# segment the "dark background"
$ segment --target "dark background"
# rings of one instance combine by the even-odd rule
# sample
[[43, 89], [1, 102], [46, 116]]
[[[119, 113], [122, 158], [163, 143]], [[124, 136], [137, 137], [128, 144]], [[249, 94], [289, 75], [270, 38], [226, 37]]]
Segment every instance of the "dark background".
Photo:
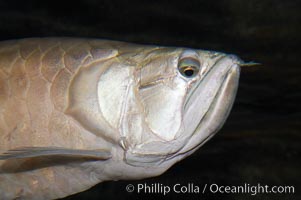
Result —
[[[195, 0], [153, 1], [137, 0], [133, 1], [93, 0], [72, 1], [64, 2], [35, 0], [20, 1], [14, 0], [6, 1], [0, 0], [0, 40], [31, 37], [61, 36], [103, 38], [148, 44], [175, 46], [182, 46], [226, 52], [238, 55], [245, 61], [256, 61], [263, 65], [255, 67], [243, 68], [241, 74], [241, 79], [237, 98], [232, 111], [225, 125], [218, 134], [193, 155], [174, 166], [161, 176], [144, 180], [132, 181], [107, 182], [99, 184], [87, 191], [65, 198], [69, 200], [82, 199], [135, 199], [148, 197], [162, 199], [178, 198], [211, 199], [301, 199], [300, 189], [301, 185], [300, 139], [301, 135], [301, 110], [299, 105], [301, 101], [300, 85], [301, 71], [300, 65], [301, 17], [301, 2], [297, 0], [288, 1], [280, 0], [237, 0], [207, 1]], [[246, 183], [253, 185], [291, 185], [295, 187], [295, 194], [267, 194], [254, 196], [243, 194], [225, 194], [221, 195], [209, 193], [201, 194], [170, 194], [166, 196], [159, 194], [154, 195], [148, 194], [127, 193], [124, 188], [130, 183], [136, 185], [140, 183], [159, 183], [172, 186], [177, 183], [201, 185], [215, 183], [222, 185], [242, 185]]]

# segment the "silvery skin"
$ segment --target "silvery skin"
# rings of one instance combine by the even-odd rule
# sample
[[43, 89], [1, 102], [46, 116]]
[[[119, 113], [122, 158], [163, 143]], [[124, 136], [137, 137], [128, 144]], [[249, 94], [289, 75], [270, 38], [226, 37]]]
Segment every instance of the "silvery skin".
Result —
[[20, 198], [25, 199], [50, 199], [61, 198], [85, 190], [102, 181], [129, 179], [141, 179], [160, 175], [177, 162], [190, 155], [206, 142], [221, 128], [227, 117], [234, 101], [238, 84], [241, 61], [235, 56], [222, 53], [184, 48], [150, 46], [105, 40], [62, 38], [34, 38], [0, 42], [0, 199]]

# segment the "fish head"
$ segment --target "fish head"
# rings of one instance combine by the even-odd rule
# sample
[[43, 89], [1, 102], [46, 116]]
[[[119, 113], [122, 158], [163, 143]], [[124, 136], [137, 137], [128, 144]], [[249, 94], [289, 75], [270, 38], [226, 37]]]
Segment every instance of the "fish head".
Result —
[[237, 56], [216, 52], [184, 48], [162, 47], [109, 42], [109, 48], [104, 51], [97, 51], [100, 55], [110, 52], [106, 58], [81, 69], [73, 79], [70, 88], [67, 113], [80, 123], [83, 127], [98, 136], [113, 144], [112, 146], [118, 148], [118, 159], [132, 166], [151, 166], [164, 163], [169, 166], [194, 152], [220, 129], [227, 117], [234, 101], [238, 84], [240, 65], [244, 63]]
[[136, 94], [136, 104], [140, 109], [141, 113], [139, 123], [132, 118], [128, 121], [132, 124], [137, 124], [131, 127], [141, 127], [132, 131], [123, 143], [126, 149], [125, 160], [128, 164], [138, 166], [148, 166], [165, 163], [170, 166], [176, 162], [191, 154], [209, 139], [221, 128], [227, 117], [234, 101], [237, 89], [240, 69], [239, 65], [242, 61], [238, 57], [221, 53], [199, 50], [179, 48], [159, 48], [143, 54], [144, 58], [138, 57], [141, 54], [131, 57], [136, 60], [138, 67], [136, 74], [137, 79]]

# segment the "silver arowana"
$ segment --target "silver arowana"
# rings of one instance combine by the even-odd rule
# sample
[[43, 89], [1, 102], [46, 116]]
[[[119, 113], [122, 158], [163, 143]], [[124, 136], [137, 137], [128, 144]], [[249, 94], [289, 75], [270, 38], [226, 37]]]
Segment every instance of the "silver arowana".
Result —
[[244, 63], [235, 56], [215, 52], [182, 48], [160, 47], [104, 40], [56, 38], [30, 39], [0, 42], [0, 199], [55, 199], [83, 191], [102, 181], [126, 179], [140, 179], [160, 175], [173, 165], [194, 152], [220, 129], [228, 115], [235, 97], [238, 84], [240, 65]]

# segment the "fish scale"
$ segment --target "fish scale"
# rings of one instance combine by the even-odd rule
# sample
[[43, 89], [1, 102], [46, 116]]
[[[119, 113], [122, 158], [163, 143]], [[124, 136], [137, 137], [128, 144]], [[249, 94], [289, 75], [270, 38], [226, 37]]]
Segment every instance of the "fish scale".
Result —
[[[56, 40], [49, 42], [45, 39], [46, 45], [41, 40], [38, 46], [29, 50], [23, 47], [32, 42], [31, 40], [17, 42], [19, 47], [12, 50], [8, 47], [8, 51], [2, 50], [0, 56], [5, 55], [6, 60], [2, 58], [0, 68], [2, 69], [6, 67], [8, 63], [14, 63], [9, 65], [10, 69], [5, 71], [10, 72], [7, 85], [9, 85], [10, 95], [14, 96], [13, 98], [9, 97], [6, 102], [0, 105], [7, 104], [2, 108], [6, 111], [1, 113], [1, 119], [6, 119], [0, 123], [7, 127], [1, 126], [1, 137], [0, 144], [1, 150], [10, 149], [25, 146], [61, 146], [73, 148], [90, 148], [86, 143], [94, 144], [90, 141], [93, 137], [84, 142], [81, 136], [85, 131], [72, 120], [62, 113], [67, 104], [66, 100], [68, 93], [69, 84], [75, 71], [71, 74], [62, 61], [58, 62], [58, 60], [62, 60], [66, 52], [59, 47]], [[29, 191], [35, 190], [31, 183], [35, 181], [37, 176], [42, 178], [38, 181], [46, 184], [53, 181], [43, 174], [56, 171], [56, 169], [45, 168], [36, 170], [33, 172], [23, 172], [16, 177], [12, 174], [6, 175], [6, 180], [0, 182], [0, 196], [4, 194], [4, 200], [7, 196], [8, 199], [24, 195], [30, 199], [41, 199], [42, 195], [31, 196]], [[18, 182], [20, 186], [9, 192], [8, 189], [2, 191], [3, 185], [14, 185]], [[2, 161], [2, 171], [6, 171], [7, 165], [12, 167], [13, 162]], [[90, 54], [86, 44], [84, 60]], [[69, 62], [76, 54], [71, 52], [68, 58]], [[60, 180], [59, 175], [68, 173], [61, 172], [57, 174], [56, 182]], [[28, 159], [24, 162], [27, 166], [32, 160]], [[16, 168], [22, 168], [22, 163], [17, 166], [13, 166]], [[51, 62], [53, 55], [56, 60]], [[63, 169], [57, 170], [58, 171], [65, 171]], [[1, 49], [5, 49], [3, 44]], [[9, 56], [10, 51], [13, 56]], [[64, 167], [54, 167], [58, 169]], [[25, 100], [21, 101], [21, 97]], [[57, 190], [61, 190], [58, 186]], [[18, 59], [13, 58], [18, 56]], [[24, 61], [22, 57], [26, 58]], [[1, 86], [6, 84], [4, 82]], [[25, 56], [19, 56], [20, 54]], [[69, 68], [75, 67], [75, 65]]]

